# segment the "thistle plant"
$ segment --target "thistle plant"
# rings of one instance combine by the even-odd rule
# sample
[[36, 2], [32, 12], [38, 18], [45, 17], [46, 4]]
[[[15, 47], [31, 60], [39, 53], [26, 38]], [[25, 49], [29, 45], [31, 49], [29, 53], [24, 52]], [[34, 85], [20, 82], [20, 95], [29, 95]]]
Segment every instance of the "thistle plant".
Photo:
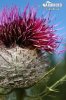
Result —
[[17, 7], [14, 7], [10, 9], [11, 10], [5, 9], [3, 10], [0, 15], [0, 87], [5, 88], [12, 89], [10, 90], [17, 88], [27, 88], [32, 86], [36, 83], [38, 82], [41, 77], [41, 76], [46, 74], [46, 70], [49, 66], [49, 62], [48, 55], [49, 53], [53, 53], [58, 46], [58, 38], [56, 34], [55, 35], [55, 30], [53, 25], [49, 25], [48, 19], [44, 18], [40, 18], [36, 16], [36, 12], [33, 10], [29, 9], [29, 12], [27, 12], [27, 9], [28, 7], [25, 8], [24, 12], [20, 14]]

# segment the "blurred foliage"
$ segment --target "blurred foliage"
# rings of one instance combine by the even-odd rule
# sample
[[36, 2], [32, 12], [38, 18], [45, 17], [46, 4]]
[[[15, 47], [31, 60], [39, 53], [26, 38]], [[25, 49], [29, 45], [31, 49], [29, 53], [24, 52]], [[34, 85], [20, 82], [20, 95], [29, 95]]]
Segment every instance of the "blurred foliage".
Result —
[[[2, 95], [1, 93], [0, 98], [0, 100], [65, 100], [66, 96], [66, 79], [65, 81], [66, 77], [66, 52], [64, 55], [64, 60], [57, 64], [56, 63], [54, 55], [50, 55], [49, 57], [50, 61], [50, 66], [52, 66], [48, 68], [47, 73], [42, 77], [43, 78], [39, 80], [41, 81], [36, 82], [38, 83], [33, 86], [27, 89], [16, 89], [12, 92], [8, 93], [10, 94]], [[0, 92], [3, 91], [1, 87]]]

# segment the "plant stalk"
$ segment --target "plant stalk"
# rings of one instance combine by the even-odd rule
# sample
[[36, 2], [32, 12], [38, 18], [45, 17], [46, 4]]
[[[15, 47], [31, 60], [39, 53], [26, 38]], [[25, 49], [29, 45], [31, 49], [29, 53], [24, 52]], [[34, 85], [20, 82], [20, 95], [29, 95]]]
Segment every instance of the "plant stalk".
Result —
[[16, 97], [17, 100], [24, 100], [25, 96], [26, 93], [24, 89], [15, 89]]

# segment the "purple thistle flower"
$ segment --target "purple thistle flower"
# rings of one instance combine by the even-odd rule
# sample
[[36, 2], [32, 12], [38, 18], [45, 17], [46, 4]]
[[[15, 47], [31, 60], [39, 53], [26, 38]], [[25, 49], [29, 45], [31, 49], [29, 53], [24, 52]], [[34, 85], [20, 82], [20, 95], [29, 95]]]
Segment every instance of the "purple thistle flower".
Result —
[[[46, 72], [46, 68], [49, 67], [48, 53], [47, 52], [53, 52], [57, 47], [57, 44], [58, 38], [55, 34], [55, 30], [54, 29], [52, 24], [52, 26], [50, 25], [49, 24], [46, 18], [40, 18], [36, 16], [36, 12], [32, 9], [31, 11], [31, 8], [27, 14], [27, 10], [28, 6], [27, 6], [22, 14], [19, 14], [18, 8], [16, 7], [11, 8], [10, 10], [6, 9], [3, 10], [0, 15], [0, 77], [1, 77], [0, 81], [0, 85], [1, 87], [15, 88], [22, 88], [31, 86], [37, 82], [40, 78]], [[40, 51], [43, 50], [42, 52]], [[44, 51], [48, 51], [46, 52]], [[3, 47], [4, 46], [6, 47]]]
[[54, 31], [55, 31], [53, 27], [53, 24], [51, 27], [48, 23], [46, 18], [40, 18], [36, 16], [36, 12], [32, 10], [29, 10], [29, 13], [27, 13], [27, 8], [28, 8], [27, 6], [22, 14], [19, 14], [18, 8], [16, 7], [12, 8], [11, 9], [11, 10], [4, 9], [1, 14], [0, 17], [0, 39], [1, 43], [0, 44], [5, 45], [7, 47], [12, 47], [16, 45], [21, 46], [19, 47], [37, 48], [42, 49], [47, 51], [48, 52], [52, 52], [57, 48], [57, 44], [58, 38], [55, 33]]

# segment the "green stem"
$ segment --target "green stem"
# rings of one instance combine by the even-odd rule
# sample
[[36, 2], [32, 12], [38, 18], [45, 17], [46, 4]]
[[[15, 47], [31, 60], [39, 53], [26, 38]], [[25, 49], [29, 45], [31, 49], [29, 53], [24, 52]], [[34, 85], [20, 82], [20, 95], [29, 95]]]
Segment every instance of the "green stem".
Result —
[[15, 89], [16, 96], [17, 100], [24, 100], [25, 96], [25, 94], [26, 94], [24, 89]]
[[66, 75], [64, 76], [59, 80], [50, 87], [45, 91], [44, 91], [38, 95], [34, 96], [27, 96], [27, 97], [36, 99], [47, 95], [52, 91], [54, 91], [54, 89], [65, 81], [66, 77]]
[[65, 82], [66, 76], [65, 74], [64, 76], [52, 85], [53, 86], [48, 87], [48, 89], [46, 91], [45, 95], [41, 94], [44, 96], [47, 95], [51, 92], [54, 91], [55, 92], [59, 92], [55, 90], [56, 88], [57, 87], [62, 84], [63, 84], [64, 80]]
[[51, 86], [50, 89], [54, 89], [58, 86], [63, 83], [64, 80], [65, 82], [66, 76], [65, 74], [63, 77]]

